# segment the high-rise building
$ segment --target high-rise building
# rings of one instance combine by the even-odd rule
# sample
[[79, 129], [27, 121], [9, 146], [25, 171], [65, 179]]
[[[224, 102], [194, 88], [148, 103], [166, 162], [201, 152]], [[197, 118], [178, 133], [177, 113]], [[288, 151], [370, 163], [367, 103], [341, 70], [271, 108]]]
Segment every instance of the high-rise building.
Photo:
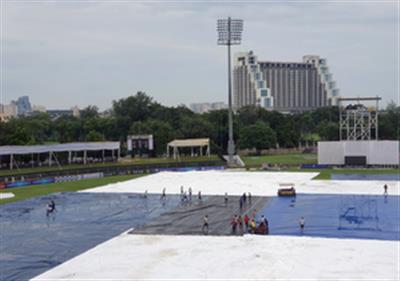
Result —
[[17, 114], [17, 108], [15, 103], [11, 102], [11, 103], [7, 105], [5, 104], [0, 104], [0, 113], [2, 113], [8, 116], [16, 116]]
[[0, 104], [0, 121], [5, 122], [9, 120], [11, 118], [17, 116], [17, 108], [15, 103], [13, 102], [9, 103], [11, 104]]
[[17, 99], [17, 101], [13, 102], [16, 104], [17, 110], [17, 114], [20, 115], [26, 115], [32, 112], [32, 108], [30, 103], [29, 98], [28, 96], [22, 96]]
[[251, 52], [236, 53], [234, 60], [233, 79], [233, 96], [235, 109], [250, 105], [256, 105], [267, 109], [285, 112], [300, 112], [326, 106], [337, 105], [337, 100], [339, 92], [334, 81], [327, 65], [327, 60], [315, 55], [305, 55], [302, 62], [284, 62], [258, 61], [256, 56]]

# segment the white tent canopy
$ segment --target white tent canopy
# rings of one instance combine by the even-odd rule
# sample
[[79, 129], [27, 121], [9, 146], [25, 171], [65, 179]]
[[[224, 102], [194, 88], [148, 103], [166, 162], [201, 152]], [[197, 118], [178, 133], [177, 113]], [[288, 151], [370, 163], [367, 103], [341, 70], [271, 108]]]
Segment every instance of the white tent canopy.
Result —
[[50, 144], [51, 145], [18, 145], [0, 146], [0, 155], [17, 155], [37, 153], [57, 152], [78, 151], [89, 151], [112, 150], [116, 150], [120, 149], [120, 142], [78, 142], [76, 143]]
[[191, 149], [191, 156], [194, 156], [193, 149], [194, 148], [199, 148], [200, 154], [202, 157], [203, 153], [203, 148], [206, 147], [206, 155], [210, 157], [210, 139], [208, 138], [199, 138], [197, 139], [192, 139], [174, 140], [168, 143], [167, 146], [167, 153], [169, 157], [170, 155], [170, 148], [174, 149], [173, 150], [173, 156], [175, 160], [178, 155], [179, 157], [179, 148], [186, 148], [190, 147]]
[[24, 155], [31, 154], [33, 160], [33, 154], [49, 153], [49, 166], [52, 166], [52, 160], [54, 157], [57, 162], [57, 160], [54, 153], [59, 152], [68, 152], [68, 163], [72, 163], [72, 152], [78, 152], [83, 151], [83, 163], [86, 164], [87, 162], [87, 151], [103, 151], [103, 160], [104, 162], [105, 150], [112, 150], [112, 157], [114, 160], [114, 151], [117, 150], [118, 152], [118, 159], [120, 154], [120, 142], [77, 142], [75, 143], [52, 144], [46, 145], [20, 145], [0, 146], [0, 156], [10, 155], [10, 169], [13, 169], [14, 161], [14, 155]]

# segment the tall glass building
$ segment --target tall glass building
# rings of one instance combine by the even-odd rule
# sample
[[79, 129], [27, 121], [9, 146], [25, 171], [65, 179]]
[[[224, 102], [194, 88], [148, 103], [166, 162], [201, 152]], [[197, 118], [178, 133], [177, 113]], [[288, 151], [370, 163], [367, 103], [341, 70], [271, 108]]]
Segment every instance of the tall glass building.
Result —
[[256, 105], [267, 109], [285, 112], [300, 112], [314, 109], [320, 107], [337, 105], [337, 99], [339, 96], [339, 91], [336, 87], [336, 82], [332, 80], [332, 75], [329, 71], [326, 60], [315, 55], [305, 55], [302, 62], [284, 62], [258, 61], [256, 56], [251, 52], [236, 53], [234, 58], [233, 81], [233, 96], [235, 109], [250, 105]]

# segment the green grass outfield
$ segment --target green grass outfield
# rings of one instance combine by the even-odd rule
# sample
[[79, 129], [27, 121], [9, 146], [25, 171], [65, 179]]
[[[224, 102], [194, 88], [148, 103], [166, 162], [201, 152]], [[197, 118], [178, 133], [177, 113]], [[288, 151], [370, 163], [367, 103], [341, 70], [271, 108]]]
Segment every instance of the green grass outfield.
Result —
[[220, 160], [217, 155], [212, 155], [209, 157], [205, 156], [199, 157], [181, 157], [180, 159], [166, 158], [147, 158], [135, 159], [135, 158], [118, 162], [111, 162], [91, 164], [83, 165], [84, 164], [79, 164], [63, 165], [61, 169], [57, 166], [49, 167], [48, 166], [44, 167], [24, 168], [11, 170], [0, 170], [0, 176], [15, 176], [24, 174], [35, 173], [42, 173], [55, 171], [66, 170], [76, 170], [89, 168], [108, 167], [114, 167], [132, 165], [160, 164], [169, 163], [188, 163], [199, 162], [216, 161]]
[[241, 157], [245, 163], [247, 167], [260, 167], [264, 163], [273, 164], [290, 165], [313, 164], [317, 164], [317, 154], [313, 153], [291, 153], [289, 154], [270, 155], [264, 156], [245, 156]]
[[131, 179], [140, 177], [146, 174], [139, 174], [137, 175], [133, 175], [113, 176], [95, 179], [87, 179], [79, 181], [45, 184], [5, 189], [0, 190], [0, 193], [6, 193], [11, 192], [16, 196], [12, 198], [0, 200], [0, 204], [2, 204], [28, 199], [34, 197], [46, 195], [51, 193], [60, 192], [72, 192], [92, 188], [112, 183], [129, 180]]
[[[330, 180], [332, 174], [397, 174], [399, 173], [399, 169], [347, 169], [343, 168], [345, 169], [297, 169], [298, 171], [311, 172], [319, 172], [320, 174], [314, 178], [312, 179], [326, 180]], [[292, 172], [296, 169], [291, 169]]]
[[[310, 169], [290, 168], [285, 168], [287, 169], [278, 170], [274, 172], [313, 172], [318, 173], [320, 174], [313, 178], [315, 180], [330, 180], [332, 174], [397, 174], [399, 173], [399, 169], [350, 169], [342, 168], [344, 169], [339, 168], [331, 169], [333, 168], [325, 169]], [[262, 171], [259, 169], [252, 169], [252, 171]], [[265, 171], [268, 172], [270, 171]]]

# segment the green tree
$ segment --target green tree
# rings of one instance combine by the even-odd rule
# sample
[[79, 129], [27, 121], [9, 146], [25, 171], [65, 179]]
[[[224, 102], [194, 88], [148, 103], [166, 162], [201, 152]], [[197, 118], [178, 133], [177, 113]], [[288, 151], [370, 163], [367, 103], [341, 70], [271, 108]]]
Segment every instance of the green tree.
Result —
[[331, 141], [339, 140], [339, 126], [338, 124], [334, 122], [330, 122], [325, 120], [321, 121], [316, 128], [315, 132], [319, 135], [322, 140]]
[[113, 116], [115, 119], [115, 123], [120, 140], [125, 139], [125, 138], [131, 126], [135, 122], [140, 121], [144, 121], [149, 118], [150, 118], [153, 111], [159, 108], [159, 105], [153, 102], [152, 98], [148, 96], [143, 92], [139, 91], [136, 95], [115, 101], [113, 101], [112, 112]]
[[102, 134], [96, 131], [93, 130], [89, 132], [86, 136], [86, 141], [90, 141], [88, 142], [95, 141], [103, 141], [104, 139]]
[[240, 119], [240, 121], [241, 125], [245, 126], [255, 124], [260, 118], [261, 112], [265, 111], [265, 110], [259, 107], [253, 106], [247, 106], [240, 108], [237, 113]]
[[[219, 154], [223, 154], [227, 151], [228, 129], [228, 110], [224, 109], [220, 110], [217, 110], [202, 114], [202, 118], [208, 121], [208, 122], [213, 128], [213, 132], [209, 136], [211, 140], [211, 152]], [[239, 118], [238, 115], [235, 115], [235, 133], [239, 128], [237, 120]]]
[[250, 149], [255, 148], [259, 152], [260, 150], [275, 147], [276, 143], [276, 135], [274, 131], [267, 125], [263, 122], [258, 121], [256, 124], [244, 127], [240, 130], [239, 145], [240, 148], [246, 148]]
[[386, 140], [400, 140], [400, 106], [397, 106], [395, 102], [391, 101], [384, 112], [380, 112], [378, 117], [379, 129], [379, 139]]
[[136, 95], [123, 99], [117, 101], [113, 101], [113, 111], [116, 117], [127, 117], [131, 122], [142, 121], [150, 117], [151, 110], [154, 104], [152, 98], [148, 96], [143, 92], [138, 91]]
[[213, 135], [213, 126], [206, 120], [200, 116], [196, 116], [192, 117], [186, 117], [182, 118], [181, 123], [180, 130], [183, 135], [184, 138], [207, 138]]
[[274, 130], [276, 132], [277, 136], [277, 141], [279, 145], [279, 147], [296, 147], [298, 144], [300, 137], [300, 133], [296, 129], [295, 123], [293, 117], [289, 115], [281, 115], [279, 122]]
[[32, 140], [26, 131], [27, 130], [23, 127], [18, 127], [13, 131], [12, 131], [8, 139], [7, 140], [7, 144], [10, 145], [23, 145], [32, 144]]
[[83, 141], [83, 131], [81, 119], [71, 116], [63, 116], [53, 121], [53, 129], [55, 134], [55, 138], [58, 142], [62, 143], [78, 141]]
[[98, 118], [99, 116], [99, 110], [97, 106], [92, 106], [90, 105], [80, 111], [80, 118], [83, 119], [91, 119]]

